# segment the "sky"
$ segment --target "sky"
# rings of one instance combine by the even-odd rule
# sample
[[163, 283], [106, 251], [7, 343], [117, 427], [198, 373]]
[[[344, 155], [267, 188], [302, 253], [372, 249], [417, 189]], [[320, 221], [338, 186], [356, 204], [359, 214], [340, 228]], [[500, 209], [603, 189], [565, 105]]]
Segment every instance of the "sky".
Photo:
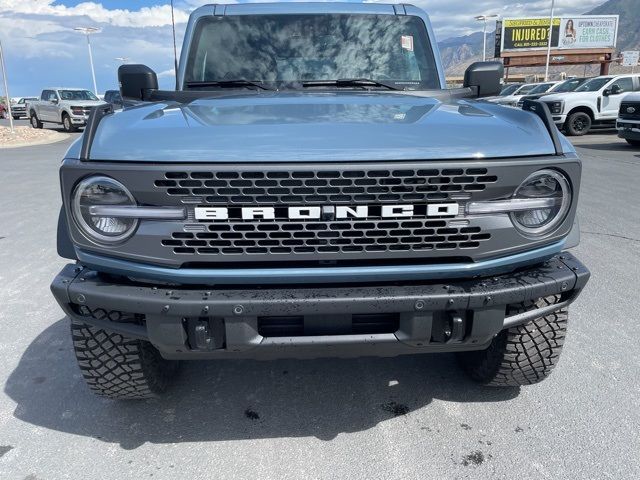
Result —
[[[161, 88], [170, 88], [174, 85], [171, 13], [168, 0], [106, 0], [102, 1], [58, 0], [0, 0], [0, 37], [5, 53], [10, 93], [12, 97], [38, 95], [43, 88], [50, 86], [78, 87], [92, 89], [92, 84], [86, 37], [72, 29], [79, 26], [97, 27], [101, 31], [91, 36], [93, 55], [99, 93], [117, 88], [117, 69], [121, 62], [117, 57], [127, 57], [129, 63], [145, 63], [158, 73]], [[406, 0], [402, 2], [384, 0], [380, 3], [411, 3], [426, 10], [430, 15], [438, 40], [464, 35], [480, 30], [481, 26], [473, 17], [480, 14], [498, 14], [504, 17], [521, 16], [545, 16], [549, 14], [551, 0]], [[178, 46], [179, 50], [189, 13], [200, 5], [215, 2], [195, 0], [174, 0]], [[556, 14], [581, 14], [601, 4], [606, 0], [556, 0]], [[216, 3], [242, 3], [246, 0], [226, 1]], [[4, 96], [4, 88], [0, 86], [0, 96]]]

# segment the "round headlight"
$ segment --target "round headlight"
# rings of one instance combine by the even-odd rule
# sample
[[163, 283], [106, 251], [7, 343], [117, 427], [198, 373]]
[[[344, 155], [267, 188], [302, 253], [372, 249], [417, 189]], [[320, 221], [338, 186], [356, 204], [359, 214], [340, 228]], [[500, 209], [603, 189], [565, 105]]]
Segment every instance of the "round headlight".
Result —
[[119, 182], [111, 178], [103, 176], [93, 176], [84, 179], [75, 188], [72, 198], [72, 211], [74, 219], [81, 230], [90, 240], [102, 243], [117, 243], [129, 237], [134, 231], [137, 225], [138, 219], [101, 216], [90, 207], [105, 206], [135, 206], [136, 202], [131, 193]]
[[548, 206], [541, 208], [511, 212], [510, 217], [515, 227], [524, 234], [538, 236], [548, 234], [557, 228], [565, 218], [571, 206], [571, 187], [565, 176], [554, 170], [545, 169], [534, 173], [530, 176], [519, 186], [514, 195], [514, 199], [538, 199], [546, 202]]

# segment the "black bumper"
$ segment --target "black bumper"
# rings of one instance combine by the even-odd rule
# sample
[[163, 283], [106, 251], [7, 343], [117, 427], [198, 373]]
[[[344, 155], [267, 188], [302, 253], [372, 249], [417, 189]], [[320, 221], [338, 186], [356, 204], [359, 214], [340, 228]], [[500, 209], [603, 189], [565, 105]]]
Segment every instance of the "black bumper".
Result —
[[[503, 329], [564, 307], [575, 299], [588, 280], [590, 273], [573, 255], [563, 253], [538, 266], [496, 277], [451, 282], [384, 286], [226, 289], [152, 286], [133, 283], [125, 279], [109, 277], [76, 265], [67, 265], [55, 279], [51, 287], [55, 298], [69, 317], [131, 337], [151, 341], [166, 358], [255, 358], [353, 356], [392, 356], [401, 354], [476, 350], [485, 348], [494, 336]], [[558, 302], [547, 310], [534, 310], [516, 314], [508, 306], [556, 295]]]

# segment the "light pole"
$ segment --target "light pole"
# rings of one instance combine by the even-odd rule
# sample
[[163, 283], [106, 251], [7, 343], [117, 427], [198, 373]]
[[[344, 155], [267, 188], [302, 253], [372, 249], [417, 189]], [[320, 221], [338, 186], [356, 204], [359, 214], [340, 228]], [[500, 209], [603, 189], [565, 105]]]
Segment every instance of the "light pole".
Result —
[[551, 47], [553, 27], [554, 10], [555, 4], [555, 0], [551, 0], [550, 24], [549, 28], [548, 37], [547, 55], [546, 59], [545, 78], [546, 83], [549, 79], [549, 67], [550, 63]]
[[13, 118], [11, 108], [11, 99], [10, 94], [8, 88], [8, 82], [6, 70], [5, 66], [3, 50], [1, 40], [0, 43], [0, 66], [2, 70], [2, 75], [3, 75], [5, 95], [7, 104], [7, 109], [9, 117], [10, 127], [11, 132], [13, 135], [14, 131]]
[[98, 96], [98, 91], [96, 81], [94, 66], [93, 61], [92, 50], [90, 40], [90, 35], [96, 33], [100, 32], [100, 29], [93, 27], [75, 27], [74, 30], [79, 32], [85, 34], [87, 41], [90, 63], [92, 76], [94, 89], [94, 93]]
[[486, 36], [487, 24], [487, 20], [491, 18], [496, 18], [499, 16], [496, 14], [491, 14], [487, 15], [479, 15], [474, 18], [478, 21], [482, 21], [484, 22], [483, 31], [483, 61], [486, 61]]

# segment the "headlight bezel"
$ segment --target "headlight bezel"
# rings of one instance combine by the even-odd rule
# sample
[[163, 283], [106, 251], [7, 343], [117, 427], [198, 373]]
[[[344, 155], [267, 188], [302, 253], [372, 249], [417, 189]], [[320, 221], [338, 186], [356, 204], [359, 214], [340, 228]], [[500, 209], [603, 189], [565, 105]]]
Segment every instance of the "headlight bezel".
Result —
[[571, 210], [573, 199], [573, 190], [570, 180], [561, 172], [557, 170], [549, 168], [545, 168], [532, 173], [524, 179], [516, 189], [512, 197], [513, 199], [522, 198], [537, 198], [535, 197], [526, 197], [518, 196], [520, 191], [526, 186], [541, 177], [549, 176], [556, 180], [562, 191], [561, 201], [558, 210], [550, 220], [537, 227], [531, 227], [524, 225], [517, 219], [517, 215], [523, 212], [512, 212], [508, 215], [515, 229], [521, 234], [526, 237], [536, 239], [551, 235], [561, 227]]
[[121, 190], [130, 202], [126, 205], [138, 206], [136, 199], [126, 186], [111, 177], [104, 175], [90, 175], [80, 180], [73, 189], [71, 196], [71, 215], [78, 229], [89, 241], [102, 246], [111, 246], [120, 244], [129, 239], [137, 230], [139, 223], [139, 219], [135, 218], [126, 218], [130, 225], [126, 231], [118, 235], [108, 235], [100, 232], [96, 227], [89, 224], [86, 220], [82, 210], [82, 197], [81, 193], [92, 185], [99, 183], [105, 183], [110, 184]]

